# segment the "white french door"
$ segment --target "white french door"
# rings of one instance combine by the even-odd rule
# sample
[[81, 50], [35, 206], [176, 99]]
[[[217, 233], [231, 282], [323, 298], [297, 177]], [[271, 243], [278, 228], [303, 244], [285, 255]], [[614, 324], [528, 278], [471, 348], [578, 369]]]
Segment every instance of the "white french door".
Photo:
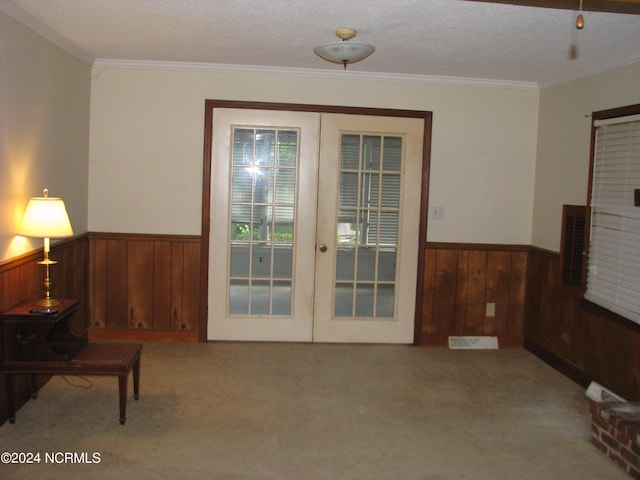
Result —
[[413, 338], [419, 235], [423, 132], [423, 121], [419, 119], [345, 115], [323, 115], [319, 169], [317, 240], [323, 248], [316, 251], [316, 270], [314, 320], [314, 341], [325, 342], [411, 343]]
[[208, 339], [221, 340], [411, 343], [413, 332], [421, 174], [423, 120], [415, 119], [221, 108], [214, 110], [210, 208], [209, 295]]
[[216, 109], [213, 116], [213, 137], [210, 208], [211, 223], [209, 258], [209, 301], [208, 338], [220, 340], [311, 341], [313, 328], [313, 281], [314, 261], [318, 149], [319, 139], [319, 116], [315, 113], [296, 113], [260, 110]]

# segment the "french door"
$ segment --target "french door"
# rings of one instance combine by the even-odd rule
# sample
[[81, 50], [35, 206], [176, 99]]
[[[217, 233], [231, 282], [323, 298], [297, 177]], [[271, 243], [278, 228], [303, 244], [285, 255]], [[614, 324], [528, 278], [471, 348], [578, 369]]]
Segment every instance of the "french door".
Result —
[[218, 340], [412, 343], [413, 337], [419, 214], [421, 183], [423, 119], [218, 108], [213, 114], [210, 222], [208, 338]]

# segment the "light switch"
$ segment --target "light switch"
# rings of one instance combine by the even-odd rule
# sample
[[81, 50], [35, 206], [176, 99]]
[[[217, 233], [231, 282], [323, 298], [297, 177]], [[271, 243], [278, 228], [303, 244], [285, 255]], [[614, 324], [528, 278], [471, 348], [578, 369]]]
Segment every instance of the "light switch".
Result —
[[442, 206], [434, 206], [432, 209], [432, 219], [437, 220], [444, 220], [445, 218], [445, 208]]

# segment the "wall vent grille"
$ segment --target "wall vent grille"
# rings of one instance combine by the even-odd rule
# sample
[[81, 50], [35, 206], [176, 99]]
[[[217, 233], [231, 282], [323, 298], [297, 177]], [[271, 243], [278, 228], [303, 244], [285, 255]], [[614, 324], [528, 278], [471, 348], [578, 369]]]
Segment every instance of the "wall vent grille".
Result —
[[561, 273], [561, 282], [563, 286], [582, 287], [585, 244], [586, 212], [586, 206], [567, 205], [563, 205], [563, 223], [562, 234], [561, 257], [562, 262]]

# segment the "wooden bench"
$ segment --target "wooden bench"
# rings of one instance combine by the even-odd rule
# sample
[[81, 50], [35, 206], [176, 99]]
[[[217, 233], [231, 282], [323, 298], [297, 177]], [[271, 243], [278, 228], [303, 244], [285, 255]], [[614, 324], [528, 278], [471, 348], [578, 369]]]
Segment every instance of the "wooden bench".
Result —
[[138, 401], [139, 395], [140, 361], [142, 344], [120, 343], [95, 343], [89, 342], [70, 359], [62, 361], [15, 361], [4, 361], [3, 366], [3, 372], [5, 376], [8, 400], [8, 411], [10, 423], [15, 423], [15, 393], [14, 376], [18, 374], [27, 374], [31, 376], [31, 398], [37, 398], [37, 391], [35, 383], [35, 376], [40, 374], [49, 375], [118, 375], [120, 424], [125, 424], [126, 418], [128, 373], [133, 369], [133, 381], [134, 399]]

